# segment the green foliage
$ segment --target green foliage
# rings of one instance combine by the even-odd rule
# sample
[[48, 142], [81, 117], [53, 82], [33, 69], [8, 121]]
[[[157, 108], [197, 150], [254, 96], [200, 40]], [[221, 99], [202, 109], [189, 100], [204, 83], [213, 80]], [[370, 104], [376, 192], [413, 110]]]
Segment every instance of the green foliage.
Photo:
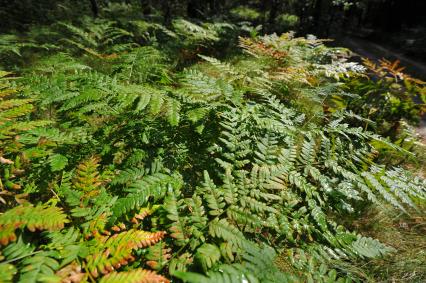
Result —
[[63, 228], [65, 223], [67, 223], [66, 217], [58, 207], [51, 207], [39, 206], [35, 207], [29, 206], [18, 206], [9, 210], [0, 216], [0, 229], [1, 227], [0, 242], [2, 245], [6, 245], [11, 241], [16, 240], [15, 230], [19, 228], [26, 228], [33, 233], [36, 230], [58, 230]]
[[277, 17], [277, 22], [281, 27], [282, 28], [286, 30], [290, 30], [296, 28], [296, 27], [299, 23], [299, 17], [296, 15], [284, 13], [284, 14], [281, 15]]
[[51, 170], [54, 171], [59, 171], [64, 169], [68, 162], [68, 158], [60, 154], [57, 154], [52, 156], [51, 157], [49, 161], [50, 161]]
[[[357, 126], [359, 122], [370, 121], [361, 113], [348, 111], [344, 107], [354, 96], [347, 91], [348, 79], [359, 80], [365, 68], [348, 61], [343, 49], [329, 48], [316, 38], [295, 38], [292, 33], [239, 39], [243, 53], [228, 61], [217, 59], [210, 54], [237, 27], [221, 23], [196, 24], [183, 19], [176, 20], [167, 28], [157, 23], [121, 19], [116, 21], [102, 20], [82, 20], [81, 25], [59, 24], [66, 32], [60, 42], [63, 53], [39, 55], [42, 59], [22, 70], [22, 77], [13, 83], [5, 79], [0, 98], [0, 116], [1, 167], [1, 201], [6, 204], [0, 216], [1, 270], [4, 281], [23, 282], [53, 281], [60, 282], [167, 282], [170, 277], [192, 282], [348, 282], [362, 278], [360, 274], [342, 266], [358, 261], [384, 257], [395, 250], [375, 239], [362, 236], [343, 220], [359, 215], [367, 205], [389, 203], [404, 213], [426, 198], [426, 182], [403, 169], [379, 163], [376, 146], [380, 143], [403, 155], [408, 153], [375, 133]], [[108, 12], [126, 11], [126, 7], [110, 6]], [[283, 260], [287, 268], [277, 268], [277, 260]]]
[[117, 27], [115, 22], [106, 20], [97, 20], [95, 24], [91, 24], [89, 19], [85, 17], [84, 21], [88, 21], [89, 23], [84, 25], [88, 28], [83, 29], [68, 23], [60, 23], [60, 27], [61, 25], [71, 37], [63, 38], [64, 43], [68, 44], [84, 51], [93, 56], [102, 58], [107, 56], [99, 52], [107, 52], [109, 47], [120, 40], [127, 37], [133, 37], [132, 33]]
[[1, 273], [0, 278], [1, 282], [6, 282], [4, 283], [12, 282], [13, 277], [16, 272], [16, 268], [11, 264], [0, 264], [0, 269]]
[[[400, 135], [403, 121], [413, 124], [419, 123], [422, 113], [426, 111], [425, 82], [411, 77], [403, 72], [404, 68], [399, 65], [399, 61], [391, 62], [385, 59], [381, 60], [376, 64], [367, 59], [364, 59], [364, 64], [367, 68], [369, 74], [376, 78], [373, 80], [366, 76], [362, 76], [355, 79], [348, 80], [345, 86], [349, 92], [354, 92], [360, 96], [348, 101], [347, 108], [362, 116], [374, 121], [374, 123], [366, 122], [364, 128], [372, 128], [376, 131], [395, 140]], [[416, 104], [415, 99], [421, 100]]]
[[156, 274], [152, 271], [140, 269], [136, 269], [128, 272], [114, 272], [102, 278], [99, 282], [106, 283], [115, 283], [126, 282], [133, 283], [133, 282], [137, 283], [144, 282], [161, 283], [170, 282], [164, 277]]
[[19, 118], [21, 118], [29, 115], [34, 110], [33, 99], [27, 98], [19, 97], [18, 90], [12, 83], [12, 81], [6, 76], [11, 75], [11, 73], [0, 71], [0, 108], [1, 112], [0, 117], [0, 146], [5, 150], [11, 151], [10, 147], [12, 144], [11, 140], [18, 134], [24, 131], [38, 127], [47, 125], [49, 121], [26, 121]]
[[296, 282], [297, 278], [284, 273], [279, 270], [272, 263], [275, 257], [275, 253], [273, 249], [268, 247], [261, 249], [255, 246], [250, 245], [246, 246], [247, 251], [243, 256], [245, 260], [243, 264], [226, 264], [217, 267], [217, 270], [212, 270], [208, 272], [206, 276], [194, 273], [186, 272], [187, 273], [177, 272], [174, 275], [186, 282], [194, 283], [203, 282], [254, 282], [252, 283], [261, 282]]
[[237, 18], [241, 20], [251, 21], [255, 21], [260, 19], [261, 15], [259, 12], [254, 9], [244, 6], [240, 6], [231, 10], [230, 12], [232, 16]]

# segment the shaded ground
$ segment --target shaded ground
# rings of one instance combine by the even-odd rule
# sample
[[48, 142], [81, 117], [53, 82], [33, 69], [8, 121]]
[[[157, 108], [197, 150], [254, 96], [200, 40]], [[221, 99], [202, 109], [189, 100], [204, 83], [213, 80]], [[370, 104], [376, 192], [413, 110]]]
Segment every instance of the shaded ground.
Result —
[[394, 48], [375, 43], [358, 37], [351, 37], [347, 36], [347, 37], [340, 38], [337, 42], [342, 46], [349, 48], [360, 56], [369, 58], [375, 60], [385, 58], [392, 61], [395, 60], [401, 60], [401, 65], [406, 67], [406, 72], [413, 76], [426, 81], [426, 63], [416, 60], [412, 58], [408, 57], [398, 50], [395, 50]]

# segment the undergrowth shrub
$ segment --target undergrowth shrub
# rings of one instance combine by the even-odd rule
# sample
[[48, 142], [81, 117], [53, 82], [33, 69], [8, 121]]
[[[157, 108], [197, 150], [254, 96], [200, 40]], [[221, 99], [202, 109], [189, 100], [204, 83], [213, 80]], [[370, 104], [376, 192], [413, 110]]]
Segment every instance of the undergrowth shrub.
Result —
[[345, 86], [351, 93], [352, 91], [360, 95], [348, 102], [347, 108], [375, 122], [372, 123], [365, 122], [364, 128], [372, 128], [377, 132], [395, 139], [400, 134], [403, 129], [403, 122], [405, 121], [411, 124], [417, 124], [420, 120], [426, 109], [426, 83], [420, 80], [411, 77], [407, 74], [403, 73], [404, 67], [399, 66], [399, 61], [391, 62], [384, 59], [377, 64], [365, 58], [364, 63], [370, 76], [361, 76], [355, 79], [349, 79]]

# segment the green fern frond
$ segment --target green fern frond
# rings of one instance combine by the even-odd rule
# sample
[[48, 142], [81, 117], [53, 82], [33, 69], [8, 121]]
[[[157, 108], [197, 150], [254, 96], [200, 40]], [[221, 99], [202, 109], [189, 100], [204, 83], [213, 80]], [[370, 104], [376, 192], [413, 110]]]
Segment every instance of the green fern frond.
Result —
[[10, 244], [3, 249], [2, 253], [5, 258], [10, 261], [11, 261], [22, 258], [32, 255], [35, 249], [35, 246], [28, 243], [25, 243], [21, 236], [19, 237], [17, 241]]
[[221, 255], [220, 251], [218, 247], [214, 245], [205, 243], [197, 249], [197, 251], [195, 255], [195, 258], [199, 263], [202, 267], [204, 271], [206, 271], [212, 268], [219, 260], [221, 256]]
[[131, 52], [122, 55], [119, 59], [119, 63], [114, 66], [114, 72], [117, 76], [119, 78], [129, 83], [136, 83], [138, 84], [150, 82], [159, 82], [163, 80], [169, 81], [167, 65], [165, 56], [155, 48], [147, 46], [149, 47], [141, 47], [133, 49]]
[[112, 180], [111, 184], [114, 185], [120, 184], [125, 185], [129, 185], [134, 182], [144, 177], [146, 172], [144, 168], [129, 168], [127, 169], [122, 171]]
[[172, 223], [169, 228], [170, 236], [176, 240], [176, 244], [181, 246], [186, 244], [190, 235], [189, 234], [187, 228], [188, 221], [186, 217], [182, 216], [182, 210], [185, 208], [184, 199], [180, 197], [181, 192], [172, 188], [174, 187], [169, 186], [167, 195], [164, 201], [164, 208], [167, 212], [167, 217]]
[[[181, 181], [177, 176], [164, 174], [164, 173], [157, 172], [150, 175], [140, 176], [138, 171], [124, 175], [120, 175], [124, 178], [120, 178], [120, 182], [129, 182], [130, 186], [125, 189], [128, 193], [125, 197], [119, 198], [112, 208], [113, 214], [115, 219], [125, 214], [130, 211], [139, 209], [148, 203], [149, 200], [157, 201], [165, 197], [168, 185], [177, 188], [181, 186]], [[133, 179], [126, 179], [129, 177]]]
[[238, 247], [242, 246], [246, 239], [243, 233], [236, 227], [230, 223], [225, 219], [220, 219], [219, 221], [216, 217], [214, 220], [209, 223], [209, 234], [214, 237], [222, 239], [231, 243], [235, 246]]
[[0, 282], [8, 283], [12, 283], [13, 281], [14, 276], [17, 272], [17, 270], [15, 266], [11, 264], [0, 263]]
[[253, 247], [245, 246], [246, 252], [242, 255], [246, 261], [241, 264], [235, 264], [221, 265], [215, 270], [209, 271], [206, 276], [197, 273], [185, 272], [176, 272], [172, 274], [185, 282], [196, 283], [207, 282], [211, 283], [228, 282], [248, 282], [252, 283], [269, 282], [299, 282], [296, 277], [282, 272], [272, 263], [276, 255], [272, 248], [267, 248], [261, 249], [257, 247]]
[[189, 42], [197, 44], [203, 44], [220, 40], [217, 33], [215, 30], [206, 28], [203, 27], [183, 19], [178, 19], [173, 22], [173, 26], [175, 33], [181, 36]]
[[376, 258], [384, 256], [388, 254], [397, 251], [393, 248], [385, 245], [381, 243], [377, 240], [369, 237], [365, 237], [358, 235], [357, 240], [352, 243], [352, 247], [351, 248], [360, 256], [366, 258]]
[[96, 20], [98, 21], [84, 23], [84, 27], [79, 27], [69, 23], [61, 22], [58, 25], [64, 29], [71, 36], [62, 39], [63, 42], [82, 50], [89, 54], [99, 58], [103, 58], [108, 57], [101, 53], [106, 51], [107, 47], [114, 44], [117, 41], [123, 38], [132, 38], [133, 34], [123, 29], [116, 27], [116, 22], [104, 20]]
[[25, 258], [22, 262], [22, 268], [20, 268], [20, 274], [19, 278], [20, 282], [37, 282], [51, 280], [57, 280], [59, 278], [55, 275], [55, 271], [60, 268], [58, 261], [54, 258], [57, 257], [57, 253], [53, 251], [44, 251], [29, 257]]
[[224, 201], [223, 192], [219, 189], [216, 186], [210, 178], [210, 177], [207, 171], [204, 171], [204, 180], [203, 185], [200, 189], [200, 191], [204, 192], [202, 194], [206, 202], [209, 209], [207, 214], [214, 216], [220, 215], [223, 213], [225, 205], [226, 205]]

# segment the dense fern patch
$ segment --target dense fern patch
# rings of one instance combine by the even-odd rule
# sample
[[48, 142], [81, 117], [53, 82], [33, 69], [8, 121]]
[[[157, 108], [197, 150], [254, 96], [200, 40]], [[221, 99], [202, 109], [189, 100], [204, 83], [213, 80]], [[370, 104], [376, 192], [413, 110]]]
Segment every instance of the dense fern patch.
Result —
[[[0, 200], [2, 204], [0, 219], [0, 282], [169, 282], [169, 280], [191, 282], [340, 282], [361, 281], [363, 276], [337, 264], [384, 257], [396, 250], [343, 225], [342, 217], [359, 215], [366, 205], [389, 203], [399, 210], [414, 209], [426, 198], [426, 182], [403, 168], [381, 164], [377, 151], [383, 146], [401, 156], [413, 154], [360, 124], [373, 122], [355, 107], [346, 107], [360, 98], [352, 90], [366, 80], [365, 67], [348, 61], [349, 50], [325, 47], [324, 42], [313, 37], [297, 38], [292, 33], [249, 37], [244, 27], [223, 23], [208, 23], [200, 25], [181, 19], [166, 27], [153, 22], [135, 21], [84, 20], [80, 26], [62, 23], [50, 30], [59, 40], [45, 44], [55, 52], [40, 51], [38, 60], [23, 65], [18, 77], [11, 73], [1, 72], [0, 99], [0, 159], [1, 167]], [[240, 50], [229, 61], [213, 58], [217, 48], [238, 41]], [[278, 252], [287, 265], [287, 270], [279, 269], [274, 262]], [[422, 90], [422, 82], [412, 80], [417, 92]]]

